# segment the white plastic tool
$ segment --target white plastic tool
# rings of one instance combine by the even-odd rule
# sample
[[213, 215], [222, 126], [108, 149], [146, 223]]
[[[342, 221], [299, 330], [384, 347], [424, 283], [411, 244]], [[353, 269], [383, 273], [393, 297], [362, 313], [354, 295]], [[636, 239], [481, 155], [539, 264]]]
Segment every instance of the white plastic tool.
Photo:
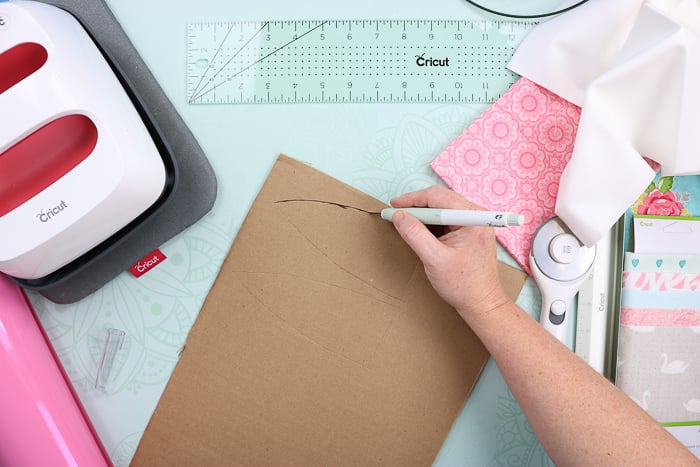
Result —
[[5, 116], [0, 127], [0, 271], [20, 279], [38, 279], [58, 270], [114, 235], [144, 212], [158, 200], [166, 187], [167, 173], [162, 157], [140, 115], [104, 56], [77, 20], [65, 10], [40, 2], [15, 0], [0, 3], [0, 108]]
[[596, 255], [596, 246], [586, 247], [578, 240], [558, 217], [553, 217], [540, 226], [534, 237], [529, 260], [533, 276], [541, 291], [542, 299], [542, 309], [540, 319], [541, 324], [559, 340], [566, 343], [570, 323], [574, 322], [571, 317], [573, 312], [572, 305], [575, 297], [581, 286], [590, 274], [592, 264]]
[[521, 226], [524, 222], [524, 216], [516, 213], [473, 210], [422, 208], [410, 207], [408, 208], [387, 208], [381, 211], [381, 217], [386, 220], [392, 221], [394, 214], [398, 211], [403, 211], [412, 215], [425, 224], [437, 225], [502, 227]]

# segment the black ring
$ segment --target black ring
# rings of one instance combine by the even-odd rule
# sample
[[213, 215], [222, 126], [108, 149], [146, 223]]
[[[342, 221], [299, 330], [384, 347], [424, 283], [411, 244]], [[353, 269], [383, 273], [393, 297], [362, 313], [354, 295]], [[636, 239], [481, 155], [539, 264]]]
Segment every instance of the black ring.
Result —
[[479, 4], [472, 0], [464, 0], [469, 4], [482, 10], [496, 15], [513, 18], [522, 19], [534, 19], [547, 17], [557, 15], [569, 11], [578, 7], [582, 5], [589, 0], [582, 0], [577, 3], [565, 8], [551, 12], [533, 15], [523, 15], [513, 14], [505, 12], [501, 12], [491, 9]]

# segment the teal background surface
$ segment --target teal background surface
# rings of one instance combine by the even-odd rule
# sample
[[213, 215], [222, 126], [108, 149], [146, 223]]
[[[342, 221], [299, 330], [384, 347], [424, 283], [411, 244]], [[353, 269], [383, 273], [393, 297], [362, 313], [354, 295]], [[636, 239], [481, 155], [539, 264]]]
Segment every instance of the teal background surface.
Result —
[[[369, 1], [339, 2], [286, 2], [267, 0], [253, 2], [210, 0], [194, 2], [106, 0], [111, 9], [164, 90], [200, 142], [219, 179], [218, 198], [212, 213], [161, 247], [168, 259], [138, 280], [126, 272], [86, 299], [71, 305], [56, 305], [33, 293], [32, 300], [66, 370], [115, 465], [128, 465], [178, 358], [178, 354], [238, 230], [278, 154], [286, 153], [381, 200], [440, 181], [427, 165], [487, 107], [483, 104], [308, 104], [188, 105], [186, 93], [186, 27], [192, 21], [228, 21], [290, 19], [491, 19], [459, 0], [437, 0], [430, 2]], [[434, 464], [441, 466], [526, 465], [538, 466], [551, 464], [501, 377], [497, 367], [490, 361], [455, 424]], [[109, 327], [126, 331], [124, 346], [117, 354], [110, 383], [102, 391], [94, 387], [99, 358]], [[511, 1], [485, 1], [488, 6], [524, 12], [554, 8], [558, 2], [546, 0], [528, 2], [527, 11], [521, 2]], [[518, 301], [532, 315], [539, 313], [540, 299], [536, 286], [529, 279]], [[502, 249], [498, 254], [506, 263], [515, 264]]]

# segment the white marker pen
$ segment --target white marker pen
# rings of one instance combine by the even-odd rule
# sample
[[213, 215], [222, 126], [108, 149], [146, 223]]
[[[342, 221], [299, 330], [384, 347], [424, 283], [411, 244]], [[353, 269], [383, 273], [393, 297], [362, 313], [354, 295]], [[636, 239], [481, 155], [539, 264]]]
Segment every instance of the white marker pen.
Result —
[[387, 208], [381, 211], [381, 217], [385, 220], [392, 221], [394, 214], [398, 211], [404, 211], [414, 216], [424, 224], [437, 225], [464, 226], [478, 226], [503, 227], [520, 226], [524, 224], [524, 216], [516, 213], [472, 210], [441, 209], [431, 208], [419, 208], [411, 207], [409, 208]]

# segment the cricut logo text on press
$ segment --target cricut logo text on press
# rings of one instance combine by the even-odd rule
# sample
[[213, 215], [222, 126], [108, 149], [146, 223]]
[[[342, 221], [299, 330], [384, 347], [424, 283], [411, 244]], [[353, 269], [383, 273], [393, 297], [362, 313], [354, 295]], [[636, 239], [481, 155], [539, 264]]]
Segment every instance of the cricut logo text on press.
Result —
[[59, 214], [68, 207], [66, 202], [62, 199], [59, 205], [47, 209], [43, 209], [35, 216], [43, 223], [47, 222]]
[[430, 57], [426, 58], [424, 53], [420, 55], [416, 55], [416, 65], [420, 67], [449, 67], [449, 57], [441, 59], [437, 59]]
[[159, 263], [160, 263], [161, 259], [158, 255], [154, 254], [153, 256], [141, 261], [133, 266], [138, 273], [142, 274], [148, 271], [154, 267]]
[[165, 260], [166, 256], [158, 249], [156, 249], [137, 263], [132, 266], [129, 270], [135, 278], [141, 277], [141, 276], [157, 266]]

